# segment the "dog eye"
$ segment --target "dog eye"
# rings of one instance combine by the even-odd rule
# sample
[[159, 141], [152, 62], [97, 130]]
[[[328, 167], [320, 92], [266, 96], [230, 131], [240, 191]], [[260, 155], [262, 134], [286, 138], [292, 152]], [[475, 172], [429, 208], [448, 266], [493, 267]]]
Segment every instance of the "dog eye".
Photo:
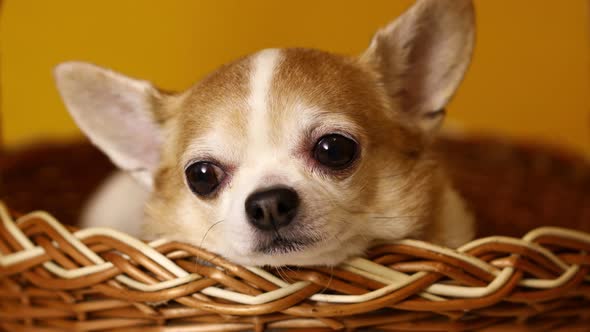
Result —
[[343, 169], [350, 165], [356, 156], [357, 148], [357, 143], [353, 140], [338, 134], [330, 134], [320, 138], [317, 143], [313, 151], [314, 157], [318, 162], [327, 167], [338, 170]]
[[224, 171], [218, 166], [210, 162], [200, 161], [201, 162], [196, 162], [188, 166], [185, 171], [187, 182], [192, 192], [201, 196], [208, 196], [215, 192], [225, 175]]

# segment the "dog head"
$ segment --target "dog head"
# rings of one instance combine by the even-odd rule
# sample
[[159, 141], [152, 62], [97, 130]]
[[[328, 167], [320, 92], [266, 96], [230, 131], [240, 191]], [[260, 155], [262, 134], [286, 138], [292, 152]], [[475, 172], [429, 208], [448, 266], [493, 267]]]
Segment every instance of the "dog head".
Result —
[[163, 92], [145, 81], [135, 80], [90, 64], [71, 62], [59, 65], [56, 70], [57, 84], [65, 103], [80, 127], [119, 167], [131, 173], [151, 191], [144, 228], [146, 233], [200, 245], [239, 263], [252, 265], [335, 264], [349, 256], [359, 254], [375, 241], [425, 236], [430, 222], [438, 212], [438, 205], [445, 182], [429, 149], [430, 143], [444, 116], [444, 108], [459, 84], [469, 63], [474, 39], [474, 16], [471, 2], [464, 0], [421, 0], [392, 23], [376, 33], [367, 50], [359, 56], [347, 57], [310, 49], [267, 49], [225, 65], [182, 93]]

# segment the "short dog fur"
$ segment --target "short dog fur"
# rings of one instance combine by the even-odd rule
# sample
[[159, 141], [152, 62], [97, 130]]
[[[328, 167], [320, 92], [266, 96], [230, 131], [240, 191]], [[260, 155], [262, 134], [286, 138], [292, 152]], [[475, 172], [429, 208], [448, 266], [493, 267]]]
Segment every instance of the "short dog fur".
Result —
[[[129, 78], [109, 70], [81, 62], [69, 62], [58, 65], [55, 72], [58, 89], [74, 119], [94, 144], [104, 151], [121, 170], [133, 176], [133, 181], [120, 174], [109, 180], [89, 207], [83, 226], [110, 226], [146, 237], [163, 237], [202, 246], [240, 264], [257, 265], [334, 265], [353, 255], [361, 255], [370, 246], [378, 242], [415, 238], [455, 247], [469, 240], [474, 234], [472, 218], [437, 159], [433, 144], [444, 115], [444, 108], [460, 83], [469, 64], [474, 42], [474, 14], [471, 0], [419, 0], [403, 15], [376, 33], [367, 50], [358, 56], [345, 56], [304, 48], [266, 49], [223, 66], [184, 92], [172, 93], [159, 90], [148, 82]], [[318, 146], [326, 137], [341, 144], [328, 159], [351, 150], [347, 167], [328, 168], [317, 160]], [[279, 225], [276, 216], [286, 198], [276, 198], [276, 188], [293, 197], [287, 222]], [[249, 199], [255, 194], [273, 192], [271, 206], [255, 205], [256, 211], [248, 212]], [[216, 184], [213, 191], [204, 195], [195, 194], [193, 179], [199, 185]], [[202, 173], [189, 173], [197, 162]]]

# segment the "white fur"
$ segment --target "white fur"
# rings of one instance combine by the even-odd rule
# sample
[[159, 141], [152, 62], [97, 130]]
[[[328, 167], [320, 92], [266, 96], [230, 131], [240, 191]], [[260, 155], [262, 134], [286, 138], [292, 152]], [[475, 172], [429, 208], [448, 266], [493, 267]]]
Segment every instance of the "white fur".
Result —
[[105, 181], [91, 198], [84, 210], [81, 217], [81, 227], [108, 227], [120, 230], [134, 236], [139, 236], [140, 232], [141, 223], [143, 216], [144, 205], [149, 196], [149, 191], [128, 174], [120, 171], [114, 173]]
[[246, 253], [252, 250], [253, 241], [249, 240], [253, 238], [252, 229], [246, 219], [244, 207], [244, 202], [251, 193], [266, 186], [273, 185], [264, 179], [276, 178], [279, 172], [284, 172], [277, 163], [278, 156], [285, 153], [270, 142], [269, 105], [268, 101], [275, 70], [280, 59], [280, 51], [276, 49], [266, 49], [255, 54], [251, 60], [250, 79], [249, 77], [248, 117], [247, 144], [239, 172], [236, 176], [231, 191], [225, 195], [224, 206], [225, 210], [229, 212], [227, 216], [227, 225], [241, 234], [246, 235], [243, 241], [233, 241], [229, 244], [238, 253]]
[[450, 247], [456, 248], [475, 236], [475, 224], [474, 217], [468, 209], [460, 195], [451, 187], [447, 186], [443, 195], [442, 211], [439, 217], [439, 221], [440, 233], [432, 241], [436, 243], [443, 243]]
[[268, 99], [275, 69], [280, 57], [280, 51], [277, 49], [267, 49], [256, 54], [252, 60], [250, 82], [250, 94], [248, 99], [249, 111], [248, 121], [249, 123], [249, 140], [254, 149], [266, 143], [268, 131]]

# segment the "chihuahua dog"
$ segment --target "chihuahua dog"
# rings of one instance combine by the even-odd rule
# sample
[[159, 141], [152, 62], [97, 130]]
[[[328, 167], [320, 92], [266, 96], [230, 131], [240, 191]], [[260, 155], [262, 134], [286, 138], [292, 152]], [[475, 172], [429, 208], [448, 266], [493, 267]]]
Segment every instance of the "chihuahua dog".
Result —
[[413, 238], [455, 247], [469, 240], [474, 234], [473, 219], [439, 163], [433, 144], [444, 115], [444, 109], [462, 79], [470, 61], [474, 42], [474, 11], [470, 0], [418, 0], [407, 12], [375, 34], [368, 48], [361, 55], [350, 57], [304, 48], [266, 49], [221, 67], [184, 92], [172, 93], [159, 90], [148, 82], [129, 78], [91, 64], [72, 62], [60, 64], [55, 71], [58, 89], [72, 116], [91, 141], [109, 156], [116, 165], [132, 177], [133, 181], [120, 174], [110, 179], [90, 205], [83, 226], [108, 226], [146, 237], [162, 237], [201, 246], [240, 264], [263, 266], [294, 265], [334, 265], [354, 255], [361, 255], [370, 246], [379, 242]]

